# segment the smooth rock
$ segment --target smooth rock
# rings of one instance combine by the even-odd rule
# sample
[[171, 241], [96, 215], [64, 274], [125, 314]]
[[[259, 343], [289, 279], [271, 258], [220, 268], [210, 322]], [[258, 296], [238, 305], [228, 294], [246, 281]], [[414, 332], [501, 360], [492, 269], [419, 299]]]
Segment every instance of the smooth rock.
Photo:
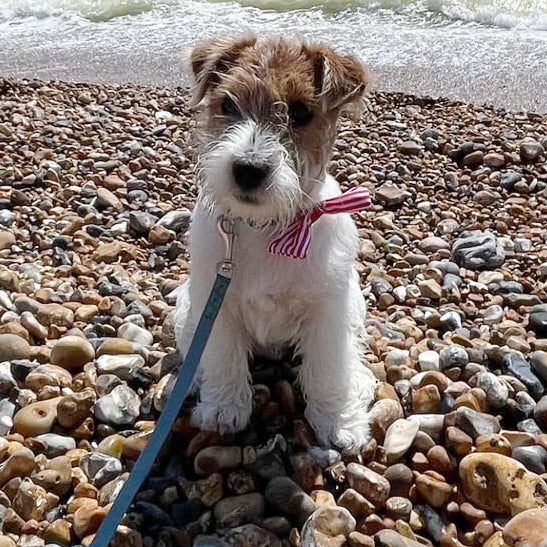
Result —
[[267, 502], [276, 510], [289, 517], [294, 519], [301, 524], [312, 514], [315, 509], [315, 504], [310, 496], [305, 493], [294, 481], [287, 477], [276, 477], [270, 480], [266, 488], [265, 495]]
[[350, 486], [378, 506], [382, 506], [389, 496], [390, 490], [390, 484], [388, 480], [371, 469], [357, 463], [352, 462], [347, 465], [347, 479]]
[[49, 432], [53, 426], [57, 416], [57, 407], [62, 397], [56, 397], [54, 398], [32, 403], [20, 409], [14, 416], [14, 431], [20, 433], [26, 437], [32, 437]]
[[521, 463], [514, 459], [497, 453], [477, 453], [466, 456], [460, 463], [459, 472], [463, 491], [467, 499], [477, 507], [496, 513], [507, 515], [514, 515], [524, 510], [539, 507], [547, 507], [547, 484], [537, 475], [527, 470]]
[[302, 529], [302, 545], [309, 547], [334, 547], [337, 545], [343, 545], [349, 534], [355, 530], [356, 524], [356, 520], [347, 509], [340, 507], [325, 506], [317, 509], [306, 521]]
[[30, 354], [30, 345], [25, 339], [15, 334], [0, 334], [0, 363], [6, 361], [29, 359]]
[[110, 393], [98, 399], [94, 406], [94, 412], [96, 417], [101, 421], [110, 424], [120, 426], [132, 425], [139, 416], [141, 402], [139, 397], [132, 389], [125, 385], [120, 385], [115, 387]]
[[475, 231], [468, 236], [457, 239], [452, 246], [452, 259], [459, 265], [471, 270], [486, 269], [493, 269], [503, 264], [505, 257], [505, 251], [493, 233], [488, 231], [483, 232]]
[[503, 529], [503, 539], [509, 546], [516, 547], [547, 547], [547, 509], [529, 509], [519, 513], [510, 520]]
[[398, 419], [387, 430], [384, 442], [384, 448], [388, 463], [390, 463], [400, 458], [405, 454], [412, 444], [419, 429], [419, 424], [415, 422], [411, 422], [404, 419]]
[[95, 356], [95, 352], [93, 347], [86, 339], [79, 336], [65, 336], [56, 342], [51, 351], [51, 363], [62, 367], [70, 371], [82, 369], [83, 365], [93, 360]]

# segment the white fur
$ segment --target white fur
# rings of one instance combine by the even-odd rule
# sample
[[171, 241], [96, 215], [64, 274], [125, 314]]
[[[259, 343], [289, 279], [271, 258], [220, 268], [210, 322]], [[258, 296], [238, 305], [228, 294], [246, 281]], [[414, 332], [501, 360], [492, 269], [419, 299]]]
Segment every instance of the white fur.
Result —
[[[296, 212], [326, 198], [340, 194], [338, 183], [328, 175], [324, 181], [299, 179], [289, 153], [284, 153], [283, 139], [250, 119], [229, 130], [208, 148], [200, 161], [202, 193], [194, 211], [190, 235], [191, 277], [184, 285], [178, 298], [175, 321], [179, 348], [185, 354], [215, 278], [218, 264], [224, 259], [224, 247], [216, 227], [216, 216], [221, 213], [253, 221], [263, 228], [258, 229], [245, 222], [238, 222], [234, 253], [235, 272], [199, 367], [199, 401], [193, 413], [193, 422], [203, 429], [230, 432], [241, 430], [248, 424], [252, 410], [252, 393], [248, 363], [249, 356], [256, 351], [274, 353], [282, 347], [294, 346], [303, 359], [299, 379], [307, 404], [305, 414], [321, 442], [355, 452], [368, 440], [368, 407], [373, 398], [375, 379], [363, 362], [363, 341], [366, 307], [354, 265], [358, 244], [357, 228], [348, 214], [324, 215], [313, 225], [311, 245], [305, 260], [270, 255], [266, 249], [275, 230], [293, 218]], [[231, 161], [240, 155], [249, 153], [261, 153], [273, 166], [272, 173], [263, 189], [255, 193], [256, 201], [252, 203], [242, 201], [231, 177]], [[322, 166], [313, 166], [304, 172], [322, 172]]]

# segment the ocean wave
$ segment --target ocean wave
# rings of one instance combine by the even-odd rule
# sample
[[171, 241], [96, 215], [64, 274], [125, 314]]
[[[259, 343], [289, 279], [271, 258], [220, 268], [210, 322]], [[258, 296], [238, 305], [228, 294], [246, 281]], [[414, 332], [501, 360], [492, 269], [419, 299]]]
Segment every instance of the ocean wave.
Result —
[[[543, 30], [547, 30], [547, 0], [236, 0], [240, 5], [268, 10], [282, 11], [300, 9], [320, 8], [326, 11], [334, 12], [351, 7], [358, 7], [368, 9], [375, 9], [408, 10], [415, 14], [439, 14], [448, 20], [474, 23], [505, 28], [525, 28]], [[209, 0], [215, 2], [226, 0]]]
[[[398, 13], [411, 15], [413, 20], [422, 19], [427, 25], [433, 15], [437, 22], [455, 22], [470, 23], [505, 28], [547, 30], [547, 0], [203, 0], [192, 2], [193, 7], [199, 11], [199, 4], [223, 3], [272, 11], [308, 10], [316, 8], [329, 13], [335, 13], [348, 8], [355, 8], [367, 10], [392, 10]], [[185, 10], [189, 4], [188, 0], [0, 0], [0, 23], [19, 20], [30, 17], [41, 19], [49, 17], [78, 17], [94, 22], [103, 22], [123, 16], [137, 15], [152, 11], [163, 10], [163, 15], [169, 17], [173, 11]]]
[[173, 4], [171, 0], [3, 0], [0, 4], [0, 22], [7, 22], [31, 17], [39, 19], [58, 16], [75, 16], [84, 18], [94, 22], [103, 22], [115, 18], [130, 15], [135, 15], [152, 10], [162, 5]]

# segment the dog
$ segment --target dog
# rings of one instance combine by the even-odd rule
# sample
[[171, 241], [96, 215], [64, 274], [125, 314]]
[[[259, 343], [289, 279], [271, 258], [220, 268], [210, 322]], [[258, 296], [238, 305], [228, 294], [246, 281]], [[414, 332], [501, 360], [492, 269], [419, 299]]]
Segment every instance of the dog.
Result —
[[306, 403], [305, 416], [313, 428], [320, 443], [356, 453], [369, 437], [368, 408], [373, 398], [375, 377], [363, 363], [365, 304], [355, 266], [359, 234], [349, 213], [322, 216], [313, 224], [307, 257], [301, 259], [270, 253], [271, 238], [287, 229], [295, 219], [325, 199], [341, 194], [338, 184], [327, 172], [340, 114], [344, 111], [359, 112], [371, 77], [356, 57], [338, 54], [326, 45], [282, 37], [259, 37], [250, 33], [235, 37], [214, 39], [197, 44], [190, 52], [190, 65], [195, 79], [192, 102], [201, 115], [199, 129], [204, 144], [196, 165], [200, 192], [193, 214], [189, 235], [190, 275], [177, 298], [175, 324], [178, 347], [185, 355], [215, 279], [218, 262], [222, 262], [225, 250], [215, 223], [219, 214], [238, 219], [234, 253], [234, 275], [198, 369], [199, 398], [191, 419], [202, 429], [228, 433], [243, 430], [250, 421], [253, 399], [248, 362], [254, 353], [274, 357], [290, 346], [303, 358], [298, 378]]

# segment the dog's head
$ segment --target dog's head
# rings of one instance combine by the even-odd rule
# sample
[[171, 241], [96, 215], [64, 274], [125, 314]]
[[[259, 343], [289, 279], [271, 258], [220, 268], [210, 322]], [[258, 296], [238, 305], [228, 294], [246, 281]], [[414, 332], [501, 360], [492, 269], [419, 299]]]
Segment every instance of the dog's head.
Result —
[[324, 179], [336, 133], [336, 123], [342, 110], [360, 111], [369, 77], [363, 66], [354, 57], [339, 55], [325, 45], [278, 37], [258, 38], [251, 33], [233, 38], [212, 40], [196, 45], [190, 53], [191, 68], [195, 78], [194, 105], [201, 106], [204, 117], [201, 129], [207, 142], [198, 163], [202, 186], [202, 195], [208, 205], [229, 214], [264, 224], [273, 222], [288, 224], [300, 210], [310, 205], [309, 196]]

